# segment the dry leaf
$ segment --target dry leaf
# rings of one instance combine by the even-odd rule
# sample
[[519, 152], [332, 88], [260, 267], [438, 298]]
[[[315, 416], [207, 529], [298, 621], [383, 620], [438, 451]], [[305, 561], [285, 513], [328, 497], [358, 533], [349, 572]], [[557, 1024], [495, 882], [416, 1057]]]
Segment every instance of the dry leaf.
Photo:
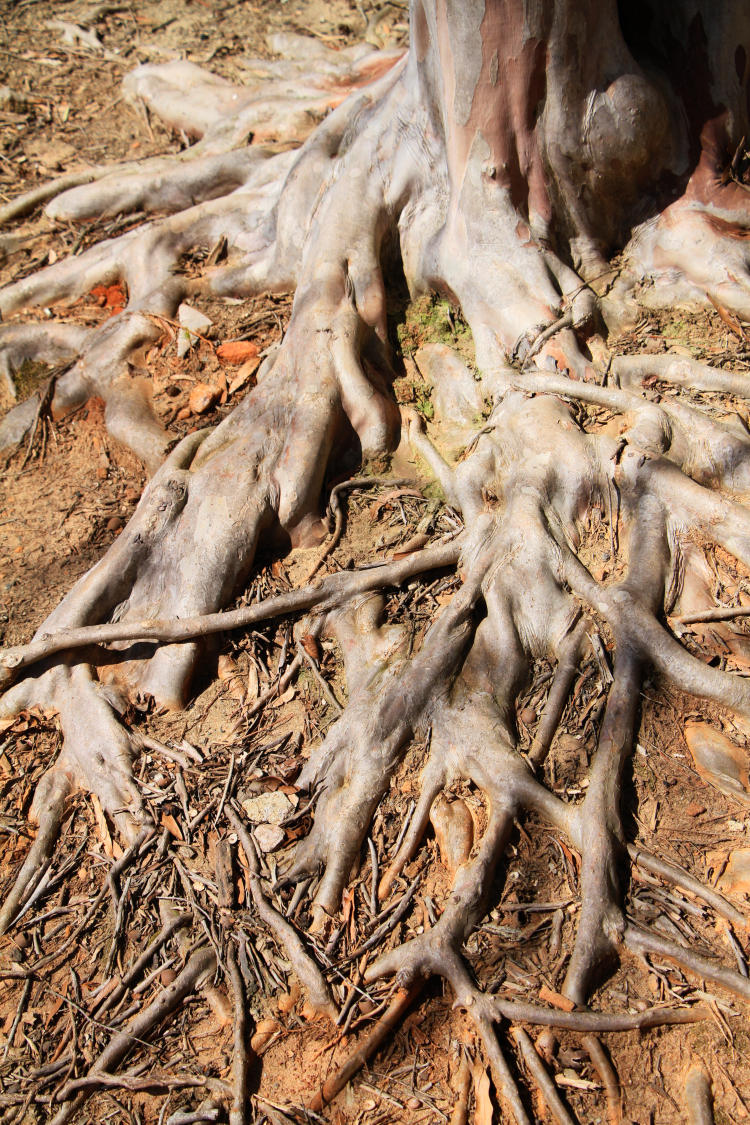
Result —
[[251, 660], [248, 670], [248, 679], [245, 697], [247, 701], [253, 701], [257, 699], [259, 695], [259, 679], [256, 667]]
[[425, 534], [420, 534], [414, 536], [401, 546], [398, 551], [393, 555], [393, 559], [397, 560], [417, 551], [424, 547], [429, 541], [429, 536]]
[[724, 306], [719, 303], [709, 294], [707, 294], [709, 301], [717, 311], [721, 319], [735, 336], [743, 342], [747, 341], [748, 337], [740, 322], [736, 316]]
[[746, 751], [710, 725], [702, 722], [688, 722], [685, 727], [685, 738], [697, 771], [701, 778], [725, 794], [733, 797], [745, 805], [750, 805], [750, 783]]
[[750, 849], [739, 849], [732, 852], [726, 867], [718, 883], [718, 889], [726, 893], [730, 893], [750, 895]]
[[229, 341], [219, 345], [216, 349], [216, 355], [225, 362], [237, 364], [258, 356], [258, 349], [257, 345], [249, 341]]
[[248, 382], [257, 370], [260, 364], [260, 357], [256, 357], [247, 360], [239, 369], [235, 376], [229, 384], [228, 389], [228, 394], [233, 394]]
[[257, 1022], [255, 1031], [251, 1038], [250, 1043], [251, 1049], [256, 1053], [263, 1049], [269, 1041], [280, 1029], [280, 1025], [276, 1020], [270, 1019], [262, 1019]]
[[164, 828], [178, 841], [182, 842], [183, 838], [182, 834], [173, 816], [162, 811], [161, 822]]
[[98, 797], [92, 793], [90, 798], [98, 831], [103, 843], [104, 852], [109, 858], [113, 858], [113, 848], [112, 841], [102, 807]]
[[317, 662], [320, 660], [320, 650], [317, 641], [313, 635], [307, 633], [302, 636], [300, 642], [307, 655]]
[[280, 696], [270, 702], [269, 706], [273, 708], [277, 708], [291, 701], [295, 696], [295, 690], [294, 686], [291, 686]]
[[113, 314], [121, 312], [127, 302], [127, 295], [123, 283], [119, 282], [110, 286], [100, 285], [94, 287], [90, 292], [90, 297], [100, 306], [111, 310]]
[[217, 666], [217, 673], [219, 680], [225, 681], [235, 678], [239, 673], [239, 669], [235, 660], [229, 654], [221, 654], [218, 659]]

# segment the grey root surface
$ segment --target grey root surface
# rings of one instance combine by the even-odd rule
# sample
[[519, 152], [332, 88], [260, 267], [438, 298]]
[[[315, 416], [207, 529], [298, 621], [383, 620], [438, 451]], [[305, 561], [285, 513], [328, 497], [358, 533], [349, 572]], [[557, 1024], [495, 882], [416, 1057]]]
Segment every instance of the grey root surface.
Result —
[[[627, 919], [622, 891], [629, 861], [620, 808], [623, 774], [636, 745], [641, 687], [648, 674], [750, 721], [750, 682], [692, 656], [664, 617], [704, 607], [707, 584], [699, 543], [713, 542], [750, 567], [750, 436], [726, 401], [748, 400], [748, 377], [676, 356], [613, 356], [605, 340], [645, 307], [706, 303], [750, 320], [750, 199], [743, 139], [749, 136], [750, 6], [742, 0], [645, 0], [637, 5], [596, 0], [411, 0], [409, 51], [334, 50], [296, 36], [276, 37], [277, 61], [259, 61], [257, 85], [240, 90], [184, 61], [140, 68], [125, 80], [125, 94], [195, 139], [181, 155], [113, 169], [51, 197], [45, 211], [61, 223], [133, 211], [159, 212], [153, 221], [0, 290], [0, 355], [8, 371], [28, 356], [61, 366], [50, 409], [59, 416], [94, 395], [104, 399], [108, 431], [141, 457], [151, 477], [134, 515], [110, 549], [39, 627], [32, 656], [5, 650], [3, 716], [35, 705], [58, 712], [65, 742], [33, 798], [39, 832], [0, 918], [7, 928], [53, 849], [67, 794], [88, 787], [130, 843], [150, 828], [132, 765], [142, 746], [120, 717], [126, 701], [147, 696], [172, 709], [185, 705], [206, 632], [200, 619], [225, 608], [250, 577], [259, 543], [309, 547], [326, 539], [325, 484], [345, 457], [381, 467], [401, 443], [426, 463], [463, 526], [451, 543], [411, 560], [407, 574], [453, 566], [461, 584], [420, 642], [385, 615], [385, 591], [404, 579], [397, 569], [341, 582], [330, 597], [301, 599], [317, 635], [335, 637], [344, 656], [348, 702], [310, 757], [297, 784], [316, 798], [311, 831], [293, 849], [282, 881], [306, 885], [317, 930], [330, 926], [366, 841], [373, 814], [413, 739], [430, 737], [414, 816], [379, 885], [382, 899], [420, 848], [435, 800], [458, 778], [484, 794], [487, 825], [461, 864], [433, 927], [371, 963], [366, 976], [395, 975], [402, 986], [440, 974], [477, 1023], [499, 1093], [518, 1122], [530, 1120], [495, 1028], [507, 1018], [606, 1032], [624, 1013], [587, 1013], [586, 1000], [623, 949], [664, 957], [750, 1000], [747, 978]], [[562, 990], [574, 1012], [519, 1006], [478, 989], [462, 957], [462, 945], [481, 919], [514, 824], [530, 811], [553, 827], [580, 856], [580, 913]], [[184, 301], [209, 294], [239, 297], [294, 289], [292, 318], [279, 348], [263, 361], [256, 387], [220, 425], [175, 442], [153, 413], [149, 386], [127, 363]], [[476, 346], [476, 379], [455, 356], [434, 349], [430, 366], [437, 412], [432, 424], [397, 407], [390, 387], [401, 363], [387, 340], [386, 297], [395, 272], [405, 277], [411, 296], [436, 292], [460, 307]], [[564, 799], [545, 784], [543, 767], [578, 671], [604, 635], [612, 674], [582, 800]], [[95, 329], [24, 319], [24, 310], [56, 305], [120, 280], [128, 292], [126, 309]], [[518, 750], [517, 703], [542, 658], [556, 666], [528, 755]], [[597, 582], [583, 560], [585, 542], [594, 521], [604, 520], [621, 565], [615, 581]], [[174, 270], [180, 255], [215, 245], [226, 237], [227, 260], [189, 281]], [[40, 404], [32, 397], [0, 422], [0, 442], [7, 447], [28, 433]], [[325, 986], [302, 937], [284, 921], [301, 972], [323, 1008]], [[164, 642], [127, 649], [152, 622], [165, 623]], [[118, 645], [99, 668], [85, 643], [109, 639]], [[281, 153], [262, 140], [283, 133], [299, 145]], [[175, 641], [166, 626], [177, 619], [195, 623]], [[599, 426], [594, 408], [605, 408], [613, 420]]]

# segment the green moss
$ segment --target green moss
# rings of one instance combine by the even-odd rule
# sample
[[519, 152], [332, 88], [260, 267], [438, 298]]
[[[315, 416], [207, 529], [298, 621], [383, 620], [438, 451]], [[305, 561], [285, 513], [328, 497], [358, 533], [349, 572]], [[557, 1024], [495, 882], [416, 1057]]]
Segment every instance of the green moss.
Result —
[[443, 505], [446, 501], [445, 494], [439, 482], [433, 478], [425, 484], [420, 486], [423, 494], [427, 499], [438, 501]]
[[411, 355], [421, 346], [427, 343], [442, 343], [452, 347], [473, 365], [475, 353], [472, 334], [459, 309], [446, 300], [440, 298], [433, 294], [421, 297], [407, 305], [403, 312], [403, 317], [396, 325], [396, 338], [403, 355]]
[[46, 364], [28, 359], [25, 359], [13, 375], [13, 380], [16, 390], [18, 401], [22, 402], [29, 398], [49, 376], [50, 369]]

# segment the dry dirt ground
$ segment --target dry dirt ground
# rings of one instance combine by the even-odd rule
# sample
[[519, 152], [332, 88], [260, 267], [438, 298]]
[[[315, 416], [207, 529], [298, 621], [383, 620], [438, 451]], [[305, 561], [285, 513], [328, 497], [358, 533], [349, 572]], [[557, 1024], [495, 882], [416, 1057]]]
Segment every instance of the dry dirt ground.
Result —
[[[173, 978], [185, 951], [175, 941], [153, 960], [141, 986], [100, 1020], [90, 1014], [153, 935], [170, 904], [193, 906], [210, 935], [238, 920], [244, 934], [242, 967], [252, 1022], [251, 1082], [255, 1120], [282, 1121], [346, 1058], [390, 990], [360, 986], [363, 962], [339, 956], [358, 945], [370, 919], [367, 858], [337, 921], [343, 935], [328, 976], [348, 1014], [343, 1030], [310, 1017], [282, 952], [247, 907], [242, 867], [223, 868], [216, 812], [231, 777], [240, 801], [277, 793], [293, 812], [300, 756], [331, 722], [345, 690], [335, 648], [307, 643], [312, 660], [261, 714], [251, 715], [245, 702], [275, 683], [294, 646], [290, 623], [281, 621], [245, 635], [219, 638], [188, 711], [173, 716], [134, 711], [127, 720], [173, 750], [175, 760], [144, 752], [137, 773], [174, 851], [148, 856], [125, 891], [125, 917], [116, 920], [106, 898], [106, 869], [121, 850], [95, 801], [82, 793], [73, 801], [45, 890], [0, 948], [0, 1122], [47, 1121], [56, 1089], [101, 1049], [101, 1026], [118, 1027]], [[182, 148], [185, 140], [119, 103], [120, 78], [137, 63], [182, 56], [241, 82], [246, 57], [267, 54], [265, 34], [279, 28], [303, 31], [337, 47], [362, 38], [372, 5], [341, 1], [229, 3], [207, 0], [80, 5], [23, 0], [5, 5], [0, 22], [0, 81], [14, 93], [0, 98], [0, 202], [69, 169]], [[82, 573], [98, 559], [132, 513], [145, 479], [140, 462], [105, 434], [101, 404], [95, 401], [44, 429], [33, 448], [10, 456], [0, 479], [0, 642], [22, 643]], [[622, 1083], [624, 1122], [684, 1121], [682, 1079], [689, 1061], [702, 1057], [712, 1070], [718, 1123], [750, 1120], [750, 1036], [731, 999], [666, 964], [642, 965], [629, 955], [593, 1001], [596, 1007], [637, 1010], [657, 1002], [707, 998], [715, 1018], [697, 1025], [603, 1037]], [[625, 788], [629, 837], [717, 885], [733, 850], [748, 846], [748, 808], [697, 777], [682, 733], [695, 705], [653, 683], [644, 694], [640, 749]], [[577, 858], [548, 826], [519, 827], [488, 917], [465, 951], [480, 982], [523, 999], [559, 987], [578, 903]], [[469, 1117], [482, 1125], [501, 1119], [467, 1022], [435, 983], [324, 1116], [335, 1123], [444, 1122], [453, 1114], [462, 1060], [470, 1059], [473, 1081]], [[197, 348], [179, 360], [172, 324], [145, 357], [160, 415], [181, 433], [223, 417], [253, 385], [253, 356], [279, 340], [289, 316], [290, 295], [202, 303], [214, 326]], [[192, 998], [155, 1046], [143, 1043], [127, 1063], [131, 1085], [97, 1093], [77, 1119], [119, 1123], [216, 1120], [210, 1089], [188, 1085], [189, 1076], [230, 1078], [233, 1032], [228, 999], [218, 988]], [[412, 540], [449, 530], [456, 520], [414, 469], [415, 486], [384, 486], [350, 494], [345, 537], [326, 565], [331, 570], [392, 556]], [[30, 712], [0, 727], [0, 897], [5, 894], [29, 845], [26, 816], [36, 780], [60, 741], [54, 717]], [[625, 351], [673, 351], [750, 371], [748, 343], [713, 313], [645, 319], [620, 345]], [[629, 910], [682, 940], [722, 947], [743, 966], [748, 934], [731, 932], [689, 895], [644, 875], [629, 887]], [[5, 282], [141, 221], [138, 215], [74, 229], [50, 225], [36, 213], [0, 241], [0, 281]], [[602, 670], [595, 662], [584, 668], [549, 762], [556, 791], [576, 797], [576, 758], [586, 767], [603, 701]], [[423, 301], [409, 308], [394, 301], [393, 328], [407, 361], [396, 395], [432, 416], [429, 395], [408, 359], [417, 344], [438, 339], [471, 351], [459, 319], [438, 302]], [[577, 1120], [588, 1125], [607, 1120], [601, 1080], [576, 1036], [564, 1034], [552, 1069]], [[394, 942], [428, 926], [450, 883], [432, 838], [405, 876], [423, 875], [418, 894], [385, 941]], [[393, 849], [412, 799], [424, 747], [413, 746], [374, 821], [373, 836], [382, 855]], [[451, 576], [407, 586], [388, 605], [391, 616], [409, 615], [422, 631], [455, 587]], [[311, 554], [263, 558], [240, 604], [289, 588], [310, 570]], [[716, 596], [750, 605], [750, 580], [729, 556], [713, 551]], [[87, 325], [117, 313], [122, 294], [116, 288], [94, 292], [68, 309], [68, 318]], [[743, 673], [725, 640], [708, 626], [694, 626], [692, 649]], [[598, 579], [617, 573], [608, 538], [592, 529], [588, 563]], [[387, 44], [406, 41], [404, 5], [390, 6], [374, 29]], [[48, 373], [30, 365], [17, 374], [18, 394], [27, 395]], [[12, 972], [58, 951], [28, 986]], [[101, 47], [75, 41], [65, 23], [96, 31]], [[253, 345], [231, 361], [216, 352], [227, 339]], [[282, 835], [285, 847], [308, 825], [303, 809]], [[213, 405], [197, 419], [195, 390], [209, 386]], [[540, 699], [529, 697], [521, 710], [521, 721], [534, 722]], [[480, 823], [482, 798], [468, 791], [462, 795]], [[279, 857], [272, 849], [264, 858], [272, 876]], [[538, 1120], [546, 1120], [543, 1104], [531, 1097]], [[747, 897], [738, 886], [733, 901], [746, 909]], [[748, 424], [746, 406], [728, 403]], [[290, 912], [304, 927], [304, 909]]]

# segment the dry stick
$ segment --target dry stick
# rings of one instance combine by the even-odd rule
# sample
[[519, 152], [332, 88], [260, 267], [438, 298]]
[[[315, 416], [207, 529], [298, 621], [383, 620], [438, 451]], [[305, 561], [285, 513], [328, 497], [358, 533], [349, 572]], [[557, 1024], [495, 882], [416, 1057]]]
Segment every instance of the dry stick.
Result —
[[628, 948], [642, 956], [646, 955], [665, 957], [703, 978], [723, 987], [745, 1001], [750, 1003], [750, 979], [744, 977], [739, 974], [695, 953], [681, 945], [666, 938], [641, 929], [630, 923], [625, 926], [623, 938], [624, 943]]
[[515, 1028], [512, 1033], [528, 1068], [540, 1090], [547, 1108], [554, 1119], [561, 1125], [575, 1125], [559, 1095], [554, 1083], [550, 1077], [544, 1064], [526, 1031], [521, 1028]]
[[595, 1068], [604, 1086], [607, 1103], [607, 1117], [608, 1125], [622, 1125], [621, 1089], [617, 1074], [607, 1054], [598, 1038], [593, 1035], [587, 1035], [582, 1040], [582, 1044], [586, 1049]]
[[362, 943], [340, 963], [344, 964], [350, 962], [378, 945], [386, 935], [392, 931], [405, 915], [421, 881], [422, 877], [420, 872], [416, 875], [392, 912], [380, 926]]
[[326, 1104], [330, 1103], [391, 1033], [395, 1030], [409, 1006], [422, 990], [422, 983], [420, 982], [408, 989], [398, 989], [386, 1011], [369, 1033], [356, 1047], [345, 1062], [334, 1075], [326, 1080], [308, 1103], [306, 1108], [314, 1113], [320, 1112]]
[[685, 1096], [688, 1115], [688, 1125], [714, 1125], [713, 1100], [710, 1080], [700, 1064], [696, 1064], [690, 1070], [685, 1081]]
[[[215, 971], [217, 959], [211, 947], [203, 946], [192, 954], [185, 966], [175, 979], [156, 998], [153, 1002], [133, 1019], [128, 1027], [114, 1036], [95, 1062], [89, 1074], [92, 1079], [98, 1072], [111, 1073], [127, 1055], [136, 1042], [143, 1040], [195, 990], [201, 978]], [[69, 1101], [70, 1090], [67, 1084], [57, 1095], [57, 1100], [65, 1102], [50, 1125], [65, 1125], [79, 1110], [91, 1090], [81, 1091]]]
[[308, 666], [325, 699], [332, 708], [339, 714], [343, 713], [343, 708], [335, 696], [332, 690], [320, 671], [314, 659], [305, 649], [301, 642], [297, 640], [296, 645], [297, 653], [300, 657]]
[[652, 855], [636, 845], [630, 844], [628, 848], [629, 855], [638, 866], [678, 886], [700, 898], [731, 923], [741, 929], [746, 929], [750, 921], [745, 915], [731, 904], [720, 894], [707, 886], [675, 864]]
[[667, 1007], [653, 1007], [643, 1012], [619, 1014], [585, 1010], [565, 1012], [524, 1002], [506, 1000], [496, 995], [488, 999], [496, 1019], [504, 1018], [508, 1020], [581, 1032], [623, 1032], [648, 1029], [659, 1026], [693, 1023], [711, 1018], [713, 1013], [709, 1007], [697, 1005], [683, 1008]]
[[173, 1089], [190, 1088], [210, 1088], [213, 1092], [223, 1094], [227, 1092], [226, 1084], [216, 1079], [198, 1075], [184, 1075], [174, 1076], [163, 1074], [153, 1074], [142, 1076], [128, 1073], [112, 1074], [105, 1072], [97, 1072], [70, 1081], [67, 1088], [72, 1092], [91, 1091], [99, 1089], [123, 1089], [133, 1092], [141, 1091], [154, 1093]]
[[368, 836], [367, 840], [371, 866], [371, 880], [370, 903], [370, 908], [373, 919], [378, 915], [378, 866], [377, 851], [372, 838]]
[[248, 866], [247, 880], [254, 903], [260, 917], [269, 927], [284, 947], [294, 970], [314, 1007], [327, 1013], [333, 1020], [337, 1016], [325, 980], [318, 966], [305, 948], [296, 930], [266, 899], [262, 891], [257, 854], [251, 838], [241, 819], [231, 807], [225, 807], [225, 814], [237, 835], [247, 858]]
[[547, 341], [563, 330], [573, 326], [573, 313], [570, 309], [537, 335], [530, 347], [524, 359], [525, 364], [529, 362], [533, 357], [537, 355]]
[[430, 547], [401, 559], [351, 572], [340, 572], [327, 576], [317, 584], [276, 596], [250, 606], [190, 618], [111, 623], [67, 629], [44, 635], [26, 645], [0, 651], [0, 667], [15, 671], [58, 653], [92, 645], [126, 641], [137, 642], [180, 643], [215, 634], [222, 631], [248, 627], [271, 618], [317, 607], [334, 605], [343, 599], [387, 585], [399, 585], [408, 579], [425, 571], [454, 565], [459, 557], [459, 544], [457, 538], [448, 543]]
[[283, 694], [289, 684], [301, 667], [303, 662], [302, 656], [298, 653], [280, 677], [261, 695], [255, 701], [244, 713], [245, 719], [250, 719], [260, 711], [270, 699], [277, 695]]
[[192, 915], [187, 913], [178, 915], [163, 926], [159, 932], [122, 976], [121, 981], [117, 987], [103, 999], [101, 1003], [93, 1009], [93, 1014], [99, 1018], [118, 1003], [127, 991], [140, 976], [155, 955], [177, 931], [192, 922]]
[[458, 1088], [457, 1095], [450, 1121], [450, 1125], [467, 1125], [468, 1119], [468, 1112], [469, 1096], [472, 1084], [471, 1068], [465, 1054], [461, 1062], [456, 1082]]
[[234, 1013], [233, 1042], [233, 1098], [229, 1116], [229, 1125], [245, 1125], [246, 1119], [248, 1064], [248, 1058], [246, 1040], [246, 1015], [244, 987], [234, 948], [230, 947], [227, 957], [227, 964], [232, 993]]
[[494, 1082], [496, 1087], [511, 1109], [517, 1125], [531, 1125], [520, 1095], [516, 1082], [509, 1068], [500, 1046], [491, 1020], [482, 1015], [473, 1017], [476, 1026], [480, 1033], [489, 1062]]
[[343, 533], [343, 511], [339, 499], [340, 494], [344, 491], [366, 487], [381, 487], [385, 486], [398, 487], [411, 483], [402, 479], [387, 480], [369, 477], [357, 477], [340, 483], [331, 490], [328, 508], [334, 516], [334, 529], [331, 538], [324, 546], [318, 558], [304, 580], [309, 583], [327, 559], [337, 547]]
[[64, 810], [65, 799], [70, 791], [70, 784], [63, 774], [54, 772], [48, 775], [49, 792], [45, 796], [44, 807], [45, 811], [37, 835], [19, 872], [0, 912], [0, 934], [5, 933], [29, 894], [33, 892], [45, 870], [44, 863], [48, 861], [57, 843]]
[[151, 846], [156, 839], [152, 824], [145, 825], [134, 842], [112, 866], [108, 877], [89, 905], [88, 909], [82, 920], [71, 932], [62, 944], [55, 950], [39, 959], [32, 967], [32, 971], [36, 976], [40, 970], [61, 957], [77, 940], [80, 935], [90, 924], [95, 910], [110, 889], [110, 878], [117, 878], [127, 866], [143, 845], [147, 843]]
[[24, 1013], [31, 994], [33, 985], [33, 981], [30, 977], [25, 980], [13, 1022], [7, 1037], [5, 1048], [3, 1054], [3, 1059], [6, 1059], [15, 1039], [15, 1035]]
[[687, 625], [704, 622], [715, 622], [750, 616], [750, 606], [738, 606], [734, 607], [722, 607], [708, 608], [680, 615], [670, 616], [670, 620], [674, 623]]

